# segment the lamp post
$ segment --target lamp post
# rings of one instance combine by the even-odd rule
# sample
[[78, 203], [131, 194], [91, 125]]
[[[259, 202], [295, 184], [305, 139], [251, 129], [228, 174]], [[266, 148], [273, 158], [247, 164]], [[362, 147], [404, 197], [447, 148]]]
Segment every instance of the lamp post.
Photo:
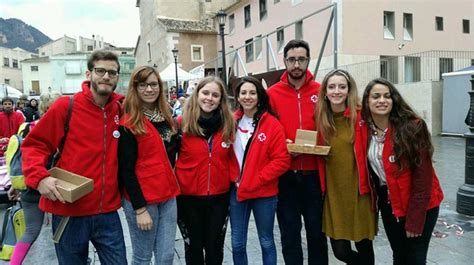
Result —
[[178, 49], [174, 48], [173, 50], [172, 48], [173, 58], [174, 56], [175, 68], [175, 74], [176, 94], [178, 91], [178, 83], [179, 85], [178, 76], [178, 70], [177, 63]]
[[227, 78], [226, 59], [225, 49], [224, 30], [227, 15], [224, 10], [220, 9], [222, 10], [218, 11], [216, 16], [218, 21], [219, 27], [219, 32], [221, 40], [222, 50], [222, 79], [223, 81], [225, 86], [227, 87]]
[[470, 107], [468, 115], [466, 119], [466, 123], [469, 128], [469, 132], [465, 133], [464, 136], [466, 140], [465, 155], [465, 183], [458, 189], [457, 196], [457, 200], [456, 211], [460, 213], [465, 215], [474, 216], [474, 75], [472, 75], [470, 81], [472, 90], [467, 93], [470, 95]]

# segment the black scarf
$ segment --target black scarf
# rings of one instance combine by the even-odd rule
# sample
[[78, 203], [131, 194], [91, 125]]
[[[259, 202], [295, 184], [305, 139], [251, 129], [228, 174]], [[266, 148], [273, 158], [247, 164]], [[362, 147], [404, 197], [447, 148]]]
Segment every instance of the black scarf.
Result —
[[222, 118], [219, 110], [216, 110], [212, 112], [210, 117], [206, 118], [202, 116], [199, 117], [198, 122], [199, 125], [203, 130], [205, 138], [208, 139], [216, 132], [221, 128], [222, 124]]

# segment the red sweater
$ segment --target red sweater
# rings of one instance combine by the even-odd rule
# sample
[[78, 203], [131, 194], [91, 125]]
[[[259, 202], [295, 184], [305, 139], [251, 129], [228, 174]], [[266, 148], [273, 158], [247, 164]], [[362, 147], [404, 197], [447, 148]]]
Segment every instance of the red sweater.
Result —
[[0, 112], [0, 138], [9, 138], [13, 135], [17, 133], [20, 126], [25, 120], [23, 115], [20, 113], [13, 110], [13, 111], [9, 113], [5, 112]]
[[232, 177], [238, 174], [236, 170], [239, 167], [234, 164], [237, 163], [231, 144], [223, 141], [221, 131], [212, 135], [209, 144], [206, 138], [183, 133], [181, 143], [179, 154], [175, 168], [175, 173], [178, 179], [182, 195], [205, 196], [222, 194], [230, 191], [230, 181]]
[[[315, 130], [314, 117], [315, 104], [319, 93], [319, 83], [313, 81], [313, 76], [308, 70], [306, 73], [306, 79], [304, 84], [301, 88], [297, 90], [288, 83], [288, 72], [285, 71], [282, 76], [279, 82], [270, 87], [267, 92], [270, 98], [270, 103], [278, 118], [285, 130], [285, 137], [295, 142], [296, 132], [297, 129]], [[290, 170], [317, 170], [317, 155], [312, 155], [303, 154], [292, 158]]]
[[[137, 147], [138, 153], [135, 165], [135, 176], [138, 180], [141, 191], [147, 203], [151, 204], [163, 202], [175, 197], [180, 193], [178, 183], [169, 161], [163, 140], [154, 126], [148, 119], [144, 118], [145, 126], [147, 133], [143, 135], [135, 135], [135, 139], [137, 140]], [[120, 125], [130, 129], [125, 123], [127, 116], [125, 115], [120, 121]], [[130, 200], [128, 192], [126, 190], [124, 196], [129, 200]], [[124, 176], [128, 177], [132, 176]]]
[[[102, 108], [94, 103], [89, 86], [89, 81], [83, 81], [82, 86], [82, 91], [74, 95], [74, 102], [72, 114], [69, 126], [70, 127], [61, 157], [56, 166], [94, 180], [94, 187], [92, 192], [73, 203], [62, 203], [58, 201], [54, 201], [41, 197], [40, 208], [44, 211], [58, 215], [75, 216], [85, 216], [115, 211], [121, 207], [118, 179], [117, 149], [118, 139], [113, 136], [114, 132], [118, 130], [119, 122], [119, 105], [116, 101], [121, 100], [123, 96], [113, 93], [108, 103]], [[23, 171], [26, 178], [26, 185], [36, 190], [38, 185], [41, 180], [49, 175], [46, 165], [50, 156], [57, 148], [64, 134], [64, 125], [69, 106], [69, 97], [62, 97], [55, 102], [25, 139], [21, 147]]]
[[[389, 199], [395, 218], [405, 217], [405, 229], [410, 232], [419, 233], [423, 231], [426, 215], [426, 211], [439, 206], [444, 196], [437, 177], [433, 167], [431, 158], [428, 152], [420, 152], [421, 164], [413, 170], [409, 168], [405, 168], [401, 171], [394, 159], [394, 149], [392, 140], [392, 129], [389, 128], [382, 153], [382, 159], [387, 181]], [[368, 127], [366, 123], [362, 123], [361, 129], [363, 137], [356, 138], [363, 146], [367, 146], [370, 135], [368, 132]], [[358, 157], [367, 162], [367, 152], [365, 152], [365, 157]]]
[[[278, 194], [278, 178], [289, 169], [291, 160], [286, 145], [284, 130], [282, 126], [274, 116], [264, 112], [253, 134], [252, 140], [244, 162], [244, 166], [240, 177], [232, 180], [239, 183], [237, 191], [237, 201], [243, 201], [249, 199], [262, 198], [274, 196]], [[243, 113], [238, 110], [235, 114], [237, 120], [241, 120]]]

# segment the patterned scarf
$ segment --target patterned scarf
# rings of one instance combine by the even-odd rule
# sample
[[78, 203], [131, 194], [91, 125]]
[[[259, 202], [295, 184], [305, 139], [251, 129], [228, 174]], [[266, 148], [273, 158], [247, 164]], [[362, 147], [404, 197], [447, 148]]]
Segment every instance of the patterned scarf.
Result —
[[163, 114], [157, 109], [156, 108], [152, 111], [148, 109], [144, 108], [143, 109], [143, 113], [148, 120], [153, 123], [156, 123], [161, 122], [165, 120]]

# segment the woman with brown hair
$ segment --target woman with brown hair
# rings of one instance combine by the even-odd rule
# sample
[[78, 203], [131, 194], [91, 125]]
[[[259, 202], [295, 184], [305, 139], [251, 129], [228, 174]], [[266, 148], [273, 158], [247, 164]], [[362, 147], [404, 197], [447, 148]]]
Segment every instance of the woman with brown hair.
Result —
[[443, 193], [432, 164], [433, 147], [431, 141], [431, 136], [423, 119], [415, 113], [402, 97], [396, 88], [387, 80], [380, 78], [370, 81], [364, 92], [363, 101], [362, 116], [365, 120], [362, 140], [362, 146], [369, 146], [365, 153], [372, 179], [377, 183], [378, 205], [382, 218], [386, 234], [393, 252], [393, 264], [425, 264], [430, 240], [439, 212], [439, 206], [443, 198]]
[[223, 258], [223, 249], [229, 205], [230, 178], [238, 173], [238, 168], [231, 144], [234, 139], [235, 128], [233, 116], [228, 103], [227, 94], [221, 80], [216, 77], [210, 76], [201, 80], [186, 104], [183, 114], [182, 119], [178, 121], [182, 129], [182, 139], [175, 171], [178, 178], [182, 194], [178, 198], [178, 221], [185, 245], [185, 256], [187, 264], [222, 264]]
[[[356, 140], [359, 133], [360, 117], [356, 83], [352, 76], [344, 70], [336, 69], [327, 74], [322, 83], [315, 113], [316, 124], [323, 143], [331, 146], [330, 154], [324, 159], [320, 159], [319, 168], [322, 185], [322, 189], [325, 193], [323, 217], [323, 230], [330, 239], [331, 245], [336, 258], [348, 264], [374, 264], [374, 254], [372, 241], [376, 233], [376, 223], [375, 212], [372, 208], [371, 190], [364, 163], [360, 163], [361, 149]], [[354, 241], [357, 251], [352, 250], [350, 241]]]
[[119, 177], [125, 188], [123, 206], [129, 228], [133, 251], [132, 264], [149, 264], [154, 254], [156, 264], [172, 264], [174, 257], [174, 244], [176, 231], [177, 213], [176, 197], [179, 193], [179, 187], [172, 169], [176, 153], [175, 128], [166, 100], [161, 79], [158, 73], [153, 67], [143, 66], [135, 69], [131, 76], [128, 93], [123, 106], [124, 112], [120, 122], [119, 130], [113, 137], [119, 137], [118, 155], [119, 161]]

